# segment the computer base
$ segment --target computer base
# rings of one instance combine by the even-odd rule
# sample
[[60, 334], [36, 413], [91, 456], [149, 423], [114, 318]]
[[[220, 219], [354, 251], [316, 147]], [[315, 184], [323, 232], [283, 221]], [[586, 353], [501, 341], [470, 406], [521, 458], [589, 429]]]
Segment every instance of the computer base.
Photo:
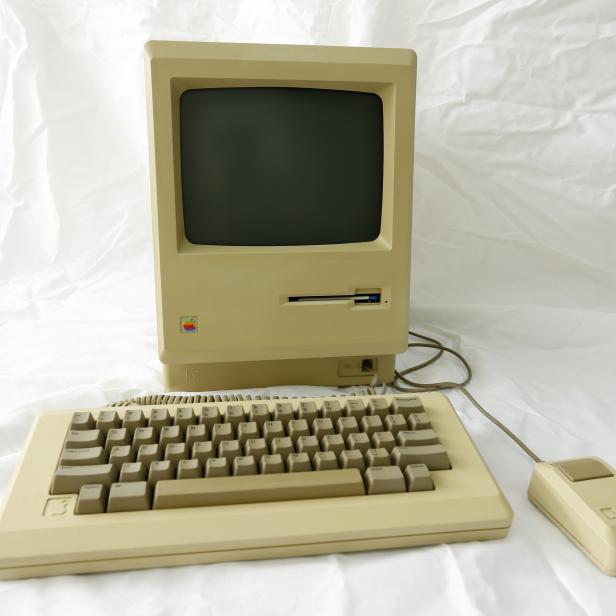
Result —
[[394, 378], [395, 355], [365, 355], [353, 357], [308, 358], [298, 359], [238, 362], [183, 364], [164, 364], [165, 389], [169, 391], [207, 391], [248, 388], [259, 388], [280, 385], [303, 385], [346, 386], [362, 384], [369, 384], [376, 373], [382, 382], [391, 383]]

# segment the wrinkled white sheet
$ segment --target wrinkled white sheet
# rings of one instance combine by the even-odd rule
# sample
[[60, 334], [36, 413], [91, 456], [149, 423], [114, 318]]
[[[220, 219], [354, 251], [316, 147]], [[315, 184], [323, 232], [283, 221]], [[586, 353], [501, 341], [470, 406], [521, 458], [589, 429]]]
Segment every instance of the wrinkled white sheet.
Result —
[[[616, 349], [616, 5], [612, 0], [407, 2], [399, 1], [200, 1], [0, 0], [0, 496], [5, 490], [35, 413], [44, 410], [97, 405], [162, 386], [156, 349], [142, 48], [149, 38], [257, 42], [412, 47], [419, 55], [413, 245], [412, 322], [416, 329], [441, 336], [465, 352], [476, 369], [471, 391], [547, 460], [593, 453], [616, 465], [616, 387], [613, 368]], [[532, 467], [526, 456], [456, 394], [451, 394], [461, 416], [516, 513], [506, 540], [406, 550], [0, 583], [1, 614], [259, 614], [615, 614], [616, 581], [603, 575], [527, 502], [525, 493]], [[447, 364], [424, 375], [428, 379], [444, 377]], [[409, 365], [417, 356], [400, 358], [400, 366]]]

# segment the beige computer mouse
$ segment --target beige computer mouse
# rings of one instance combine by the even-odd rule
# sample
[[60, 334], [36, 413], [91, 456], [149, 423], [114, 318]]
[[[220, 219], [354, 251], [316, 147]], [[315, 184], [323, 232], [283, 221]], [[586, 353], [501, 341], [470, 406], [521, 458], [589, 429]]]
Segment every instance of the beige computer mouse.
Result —
[[616, 576], [616, 471], [599, 458], [581, 458], [549, 463], [543, 462], [536, 463], [528, 491], [529, 500], [536, 506], [582, 550], [599, 568], [609, 575]]

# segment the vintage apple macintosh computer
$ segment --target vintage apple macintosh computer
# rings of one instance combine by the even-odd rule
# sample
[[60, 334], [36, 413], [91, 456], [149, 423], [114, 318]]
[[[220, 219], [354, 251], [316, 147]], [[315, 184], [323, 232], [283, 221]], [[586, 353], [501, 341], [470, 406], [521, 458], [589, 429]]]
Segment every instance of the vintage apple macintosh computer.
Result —
[[[36, 421], [0, 513], [0, 579], [390, 548], [505, 537], [511, 523], [512, 511], [442, 390], [457, 388], [536, 462], [528, 497], [605, 572], [616, 575], [616, 477], [612, 468], [594, 457], [547, 464], [483, 408], [466, 389], [471, 369], [460, 354], [427, 337], [408, 343], [410, 245], [416, 57], [410, 50], [333, 47], [151, 41], [145, 46], [159, 354], [170, 393], [139, 397], [104, 408], [42, 413]], [[426, 366], [447, 352], [461, 360], [469, 375], [463, 381], [420, 384], [411, 381], [409, 370], [395, 371], [395, 356], [409, 346], [435, 349], [435, 355], [414, 368]], [[261, 389], [276, 385], [367, 386], [318, 397], [266, 397]], [[253, 393], [219, 393], [247, 388]]]
[[194, 45], [151, 43], [148, 77], [151, 169], [160, 354], [169, 390], [197, 391], [290, 384], [345, 385], [370, 382], [375, 373], [392, 382], [395, 354], [406, 350], [409, 297], [410, 216], [415, 74], [414, 56], [409, 51], [336, 48], [237, 45]]

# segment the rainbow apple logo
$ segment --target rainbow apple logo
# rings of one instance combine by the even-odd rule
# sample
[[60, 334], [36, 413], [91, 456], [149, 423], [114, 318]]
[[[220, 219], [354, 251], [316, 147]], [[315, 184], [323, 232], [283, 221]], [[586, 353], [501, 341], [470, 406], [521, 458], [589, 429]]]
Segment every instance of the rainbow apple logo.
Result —
[[180, 320], [181, 329], [181, 333], [196, 333], [198, 330], [198, 318], [195, 316], [182, 316]]

